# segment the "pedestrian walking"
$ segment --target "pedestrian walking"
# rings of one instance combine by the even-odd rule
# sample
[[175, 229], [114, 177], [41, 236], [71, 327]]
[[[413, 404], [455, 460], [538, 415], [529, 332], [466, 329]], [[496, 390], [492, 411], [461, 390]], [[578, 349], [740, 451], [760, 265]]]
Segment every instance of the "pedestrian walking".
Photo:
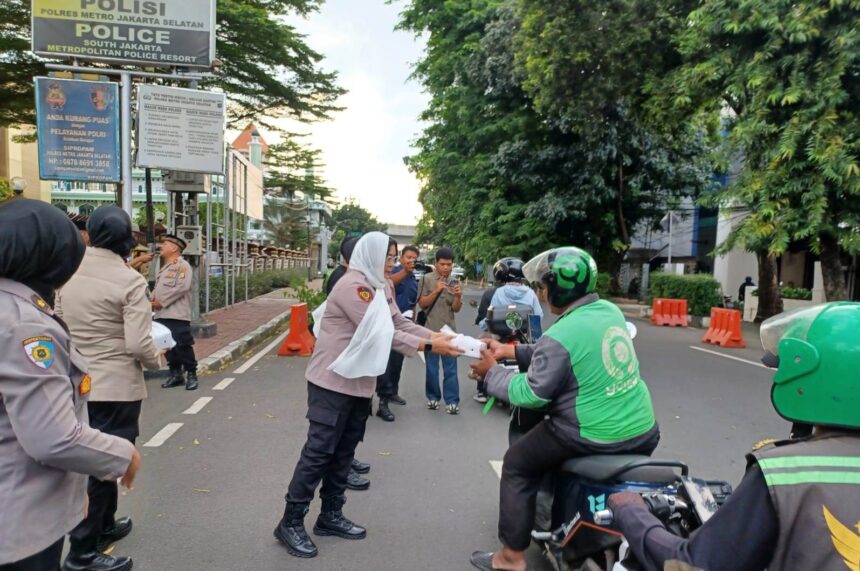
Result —
[[[81, 266], [57, 296], [57, 312], [67, 324], [74, 344], [88, 361], [91, 389], [88, 405], [90, 425], [108, 434], [123, 438], [134, 444], [139, 434], [139, 420], [142, 402], [147, 396], [143, 367], [153, 370], [161, 368], [162, 359], [151, 338], [152, 314], [146, 279], [125, 263], [135, 244], [129, 215], [120, 208], [112, 205], [98, 207], [90, 217], [87, 226], [91, 246], [87, 248]], [[85, 571], [112, 568], [105, 562], [116, 558], [103, 556], [104, 561], [93, 564], [96, 555], [132, 532], [132, 520], [127, 517], [116, 519], [118, 488], [116, 482], [90, 478], [88, 486], [89, 510], [86, 517], [70, 534], [71, 549], [63, 569]]]
[[308, 382], [308, 436], [288, 489], [285, 512], [274, 532], [275, 537], [286, 546], [291, 555], [306, 558], [315, 557], [319, 552], [304, 528], [304, 518], [318, 486], [322, 482], [320, 493], [322, 509], [314, 527], [314, 534], [357, 540], [366, 537], [366, 529], [355, 524], [343, 515], [347, 477], [357, 444], [363, 439], [377, 376], [385, 370], [390, 347], [411, 356], [424, 349], [447, 355], [456, 355], [460, 351], [450, 343], [447, 336], [434, 333], [415, 324], [402, 316], [394, 301], [394, 291], [385, 276], [396, 261], [396, 248], [385, 234], [373, 232], [360, 238], [350, 259], [350, 268], [337, 284], [326, 302], [317, 343], [305, 374]]
[[[425, 275], [418, 304], [425, 311], [426, 327], [432, 331], [439, 332], [445, 326], [456, 332], [455, 314], [462, 309], [462, 287], [459, 281], [451, 275], [453, 267], [453, 251], [448, 248], [440, 248], [435, 255], [435, 271]], [[426, 351], [426, 373], [425, 388], [428, 410], [438, 410], [444, 392], [447, 413], [453, 415], [459, 414], [460, 395], [456, 356], [440, 356]], [[443, 374], [443, 391], [439, 387], [439, 363], [441, 359]]]
[[198, 389], [197, 363], [193, 347], [194, 339], [191, 332], [192, 300], [192, 269], [189, 263], [181, 257], [188, 244], [178, 236], [167, 234], [159, 238], [161, 244], [160, 253], [164, 265], [158, 273], [152, 303], [156, 320], [164, 325], [170, 330], [177, 345], [166, 353], [170, 372], [169, 378], [160, 386], [170, 388], [185, 384], [186, 391]]
[[[16, 199], [0, 205], [0, 325], [0, 511], [0, 571], [59, 571], [65, 534], [79, 524], [87, 510], [87, 475], [111, 482], [122, 476], [121, 484], [131, 487], [140, 464], [140, 455], [129, 441], [90, 428], [87, 421], [87, 404], [92, 384], [85, 358], [76, 350], [63, 320], [53, 312], [55, 293], [76, 271], [84, 255], [84, 243], [73, 223], [59, 210], [49, 204], [27, 199]], [[133, 565], [129, 557], [110, 560], [94, 553], [90, 568], [105, 571], [126, 571]]]
[[[403, 248], [400, 257], [399, 264], [395, 265], [390, 273], [389, 278], [394, 286], [396, 303], [402, 314], [415, 309], [418, 295], [418, 282], [414, 275], [415, 265], [420, 254], [418, 248], [412, 245], [408, 245]], [[389, 360], [384, 374], [378, 377], [376, 390], [379, 400], [379, 404], [376, 415], [386, 422], [392, 422], [396, 419], [389, 407], [389, 403], [397, 404], [402, 406], [408, 404], [399, 394], [399, 386], [404, 358], [402, 353], [392, 350], [389, 356]]]

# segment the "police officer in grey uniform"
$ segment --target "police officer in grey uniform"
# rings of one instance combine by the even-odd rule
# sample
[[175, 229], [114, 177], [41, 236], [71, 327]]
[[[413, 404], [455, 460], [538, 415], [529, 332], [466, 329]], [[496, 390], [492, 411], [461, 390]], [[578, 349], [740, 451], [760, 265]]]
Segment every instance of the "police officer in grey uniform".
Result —
[[[177, 345], [167, 353], [167, 359], [170, 369], [170, 377], [162, 384], [162, 388], [171, 388], [185, 384], [186, 390], [196, 390], [198, 386], [197, 371], [197, 363], [193, 348], [194, 340], [191, 332], [192, 302], [192, 267], [180, 256], [187, 246], [185, 241], [174, 235], [167, 234], [160, 237], [161, 245], [161, 257], [164, 264], [158, 274], [152, 302], [156, 320], [166, 326], [171, 332]], [[183, 379], [183, 370], [187, 377]]]
[[[61, 211], [46, 203], [24, 199], [15, 199], [0, 205], [0, 338], [0, 516], [0, 571], [59, 571], [64, 536], [83, 519], [86, 511], [87, 474], [107, 481], [122, 477], [122, 484], [131, 486], [140, 463], [140, 456], [130, 441], [101, 433], [88, 425], [87, 400], [91, 385], [87, 364], [71, 343], [66, 325], [53, 311], [54, 293], [76, 272], [84, 253], [84, 243], [74, 225]], [[115, 571], [131, 569], [131, 560], [123, 557], [115, 566], [100, 568]]]
[[285, 512], [274, 533], [291, 555], [303, 558], [314, 558], [319, 552], [305, 530], [304, 519], [319, 484], [323, 509], [313, 529], [316, 535], [358, 540], [366, 538], [366, 530], [344, 516], [342, 509], [346, 501], [347, 480], [356, 447], [363, 438], [378, 375], [385, 371], [385, 362], [373, 376], [339, 370], [337, 365], [341, 355], [351, 344], [358, 328], [377, 296], [381, 296], [392, 323], [373, 319], [367, 336], [378, 339], [398, 351], [411, 356], [424, 349], [447, 355], [456, 355], [462, 352], [449, 342], [448, 335], [428, 330], [403, 317], [395, 302], [393, 287], [387, 278], [397, 259], [397, 245], [381, 232], [370, 232], [359, 240], [350, 260], [350, 267], [328, 297], [316, 345], [305, 374], [308, 385], [308, 436], [288, 489]]

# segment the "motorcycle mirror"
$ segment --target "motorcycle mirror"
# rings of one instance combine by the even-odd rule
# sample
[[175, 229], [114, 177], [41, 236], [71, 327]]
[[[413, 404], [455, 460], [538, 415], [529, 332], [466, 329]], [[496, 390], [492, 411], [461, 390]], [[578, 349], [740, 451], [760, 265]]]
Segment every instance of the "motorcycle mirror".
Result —
[[631, 338], [632, 339], [633, 339], [637, 336], [638, 330], [637, 326], [633, 323], [629, 321], [626, 321], [626, 324], [628, 332]]

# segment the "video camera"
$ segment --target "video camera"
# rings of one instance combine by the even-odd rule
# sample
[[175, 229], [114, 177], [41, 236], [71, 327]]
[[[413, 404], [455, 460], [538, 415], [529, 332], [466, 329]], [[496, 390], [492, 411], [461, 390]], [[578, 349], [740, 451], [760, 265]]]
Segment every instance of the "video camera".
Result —
[[414, 265], [414, 270], [418, 272], [426, 273], [432, 271], [432, 267], [425, 263], [421, 261], [416, 261]]

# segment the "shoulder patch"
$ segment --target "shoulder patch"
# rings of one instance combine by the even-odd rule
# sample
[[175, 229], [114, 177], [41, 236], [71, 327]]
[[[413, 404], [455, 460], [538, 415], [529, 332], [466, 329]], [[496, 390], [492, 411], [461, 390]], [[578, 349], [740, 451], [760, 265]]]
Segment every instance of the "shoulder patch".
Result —
[[373, 292], [368, 288], [363, 286], [357, 287], [357, 292], [358, 296], [363, 302], [368, 303], [372, 300], [374, 296]]
[[90, 375], [86, 374], [82, 379], [79, 388], [79, 393], [82, 397], [90, 393], [92, 380]]
[[22, 342], [23, 347], [28, 359], [35, 365], [43, 369], [48, 369], [52, 364], [54, 360], [54, 353], [55, 351], [53, 338], [49, 336], [40, 336], [26, 339]]
[[768, 438], [758, 442], [752, 447], [752, 451], [755, 452], [760, 450], [764, 448], [777, 442], [777, 440], [773, 438]]
[[36, 294], [31, 295], [31, 300], [36, 307], [43, 312], [50, 315], [50, 307], [48, 303], [42, 298]]

